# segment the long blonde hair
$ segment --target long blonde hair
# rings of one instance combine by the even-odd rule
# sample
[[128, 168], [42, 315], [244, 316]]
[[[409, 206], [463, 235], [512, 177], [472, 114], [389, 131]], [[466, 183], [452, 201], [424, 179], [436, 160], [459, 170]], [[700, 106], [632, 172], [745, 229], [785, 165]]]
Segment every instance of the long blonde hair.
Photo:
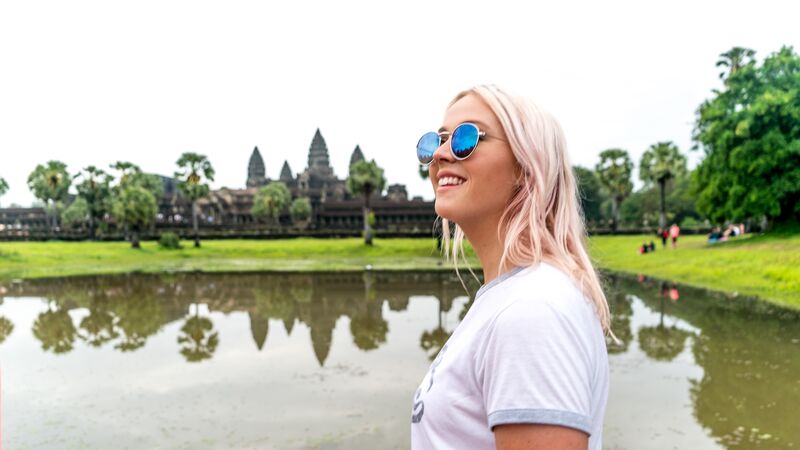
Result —
[[[498, 237], [503, 240], [503, 252], [498, 269], [498, 274], [507, 263], [516, 266], [529, 266], [545, 261], [557, 267], [570, 276], [579, 288], [593, 303], [604, 332], [611, 335], [609, 307], [599, 279], [586, 249], [586, 234], [574, 174], [567, 154], [564, 133], [554, 117], [526, 98], [510, 94], [493, 85], [481, 85], [461, 92], [451, 101], [450, 106], [467, 95], [476, 95], [488, 105], [500, 122], [521, 171], [518, 187], [501, 217], [498, 229]], [[456, 223], [451, 241], [450, 222], [442, 217], [443, 251], [448, 260], [451, 256], [457, 273], [459, 256], [466, 262], [463, 245], [464, 233]]]

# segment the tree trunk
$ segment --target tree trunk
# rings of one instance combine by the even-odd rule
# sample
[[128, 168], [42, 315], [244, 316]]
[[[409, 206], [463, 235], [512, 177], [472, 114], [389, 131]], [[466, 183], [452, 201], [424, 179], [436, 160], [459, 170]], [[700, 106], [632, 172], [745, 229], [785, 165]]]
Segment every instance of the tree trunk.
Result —
[[95, 223], [93, 214], [90, 213], [89, 220], [89, 237], [90, 241], [95, 239]]
[[200, 243], [198, 231], [198, 209], [196, 201], [193, 201], [192, 204], [193, 229], [194, 235], [194, 244], [195, 248], [200, 248]]
[[619, 204], [621, 203], [617, 196], [612, 199], [612, 231], [616, 233], [617, 229], [619, 220]]
[[666, 215], [665, 192], [665, 188], [666, 180], [664, 179], [659, 180], [660, 194], [660, 210], [659, 225], [662, 229], [666, 227]]
[[364, 192], [365, 203], [364, 206], [364, 237], [366, 245], [373, 245], [372, 238], [372, 232], [369, 223], [370, 200], [371, 190], [368, 186]]
[[131, 244], [132, 248], [140, 249], [140, 244], [138, 230], [134, 230], [130, 233], [131, 235]]
[[45, 204], [50, 206], [46, 206], [50, 215], [50, 224], [51, 232], [54, 236], [56, 233], [56, 208], [55, 201], [49, 201], [47, 202], [49, 203]]

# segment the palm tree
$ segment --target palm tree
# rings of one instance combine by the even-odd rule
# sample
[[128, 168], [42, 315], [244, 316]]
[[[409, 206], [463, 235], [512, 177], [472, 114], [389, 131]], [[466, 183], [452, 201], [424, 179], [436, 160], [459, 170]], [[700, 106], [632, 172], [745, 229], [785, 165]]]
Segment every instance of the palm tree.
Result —
[[213, 181], [215, 172], [210, 162], [205, 155], [190, 152], [186, 152], [181, 155], [177, 162], [179, 170], [175, 172], [175, 177], [178, 181], [178, 187], [181, 191], [192, 203], [192, 210], [194, 241], [195, 247], [200, 247], [200, 243], [198, 231], [198, 209], [197, 200], [208, 195], [209, 191], [209, 186], [207, 181]]
[[85, 200], [88, 208], [89, 228], [90, 239], [94, 239], [96, 224], [99, 220], [102, 220], [106, 213], [110, 211], [111, 191], [110, 184], [113, 177], [97, 167], [90, 165], [77, 175], [83, 179], [76, 187], [79, 196]]
[[369, 162], [361, 160], [357, 162], [350, 167], [350, 173], [347, 179], [347, 190], [353, 195], [361, 195], [364, 200], [363, 214], [364, 220], [364, 234], [365, 244], [372, 245], [372, 233], [370, 221], [370, 197], [375, 192], [381, 193], [386, 185], [383, 169], [378, 166], [374, 159]]
[[666, 225], [666, 205], [665, 198], [666, 184], [669, 179], [685, 174], [686, 170], [686, 159], [680, 152], [679, 148], [670, 141], [653, 144], [642, 156], [640, 163], [640, 179], [646, 183], [658, 182], [660, 193], [660, 209], [659, 226], [663, 229]]
[[631, 193], [633, 186], [630, 179], [633, 168], [633, 164], [629, 156], [627, 151], [620, 149], [607, 149], [600, 153], [600, 160], [596, 166], [595, 170], [601, 183], [610, 193], [612, 200], [612, 230], [616, 231], [618, 226], [620, 206], [624, 199]]
[[51, 160], [45, 165], [37, 165], [35, 169], [30, 173], [27, 182], [29, 188], [36, 198], [42, 200], [51, 216], [51, 229], [55, 231], [57, 224], [57, 217], [56, 206], [59, 202], [63, 202], [67, 198], [72, 179], [67, 171], [67, 167], [65, 163], [59, 161]]
[[718, 74], [721, 80], [726, 81], [741, 68], [744, 66], [754, 62], [755, 51], [751, 49], [740, 47], [733, 47], [732, 49], [719, 55], [720, 57], [716, 64], [717, 67], [726, 67], [729, 69]]

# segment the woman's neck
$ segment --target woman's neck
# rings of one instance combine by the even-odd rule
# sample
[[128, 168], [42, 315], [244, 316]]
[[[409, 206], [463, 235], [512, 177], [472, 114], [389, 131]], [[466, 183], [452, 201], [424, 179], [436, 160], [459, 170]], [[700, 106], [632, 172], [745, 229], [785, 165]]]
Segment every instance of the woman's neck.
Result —
[[479, 259], [483, 270], [484, 280], [484, 284], [489, 283], [503, 273], [511, 269], [512, 265], [508, 262], [505, 263], [503, 268], [498, 269], [499, 264], [503, 253], [503, 243], [504, 235], [498, 236], [499, 217], [495, 217], [490, 220], [484, 218], [471, 224], [459, 225], [460, 226]]

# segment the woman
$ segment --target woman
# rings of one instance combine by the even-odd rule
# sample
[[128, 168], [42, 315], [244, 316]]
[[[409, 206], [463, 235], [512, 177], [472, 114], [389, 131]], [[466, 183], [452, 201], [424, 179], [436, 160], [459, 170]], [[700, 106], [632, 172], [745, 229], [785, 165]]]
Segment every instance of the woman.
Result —
[[[456, 263], [463, 254], [462, 240], [466, 236], [481, 262], [485, 284], [477, 291], [472, 307], [435, 359], [416, 393], [412, 413], [412, 449], [600, 449], [608, 383], [608, 365], [604, 332], [610, 332], [607, 302], [586, 251], [575, 181], [566, 153], [563, 132], [555, 120], [532, 103], [492, 86], [479, 86], [458, 94], [448, 107], [440, 131], [427, 133], [419, 141], [417, 151], [421, 164], [429, 164], [429, 176], [436, 194], [435, 208], [443, 224], [444, 250]], [[450, 225], [456, 224], [452, 241]]]

